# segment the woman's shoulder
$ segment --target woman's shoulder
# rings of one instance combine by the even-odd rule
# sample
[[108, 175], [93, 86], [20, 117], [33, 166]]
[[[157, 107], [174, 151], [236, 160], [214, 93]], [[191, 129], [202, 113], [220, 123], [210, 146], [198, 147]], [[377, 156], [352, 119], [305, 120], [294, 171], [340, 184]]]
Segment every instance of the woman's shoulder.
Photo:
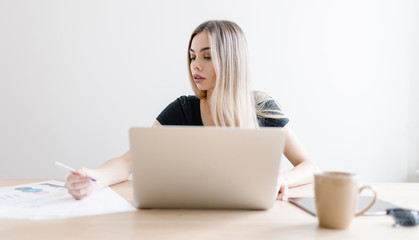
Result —
[[263, 91], [258, 90], [254, 90], [253, 93], [254, 98], [256, 103], [257, 103], [269, 100], [273, 100], [274, 98], [269, 94]]
[[253, 91], [254, 98], [255, 102], [256, 112], [258, 120], [260, 126], [271, 126], [284, 127], [289, 121], [288, 117], [284, 113], [278, 100], [265, 92], [259, 91]]
[[194, 95], [183, 95], [179, 97], [175, 100], [182, 102], [182, 103], [191, 102], [199, 102], [199, 98], [198, 98]]
[[187, 104], [195, 104], [200, 102], [200, 99], [198, 98], [194, 95], [183, 95], [179, 97], [174, 101], [180, 102], [179, 103], [182, 105]]
[[281, 109], [280, 104], [278, 100], [267, 93], [262, 91], [253, 91], [253, 93], [255, 104], [257, 109], [272, 109], [279, 110]]
[[156, 119], [163, 125], [203, 125], [200, 117], [200, 100], [195, 96], [191, 95], [187, 96], [188, 95], [182, 95], [176, 99], [165, 108], [159, 115]]

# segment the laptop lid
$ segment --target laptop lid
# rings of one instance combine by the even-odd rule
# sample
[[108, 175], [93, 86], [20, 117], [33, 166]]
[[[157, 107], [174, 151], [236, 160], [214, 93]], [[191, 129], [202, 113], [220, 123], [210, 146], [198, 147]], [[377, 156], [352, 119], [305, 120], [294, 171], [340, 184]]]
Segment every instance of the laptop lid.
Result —
[[285, 142], [285, 132], [279, 128], [246, 129], [230, 128], [199, 127], [171, 126], [169, 127], [135, 127], [130, 129], [130, 148], [134, 194], [134, 203], [137, 208], [174, 208], [229, 209], [267, 209], [271, 207], [277, 195], [277, 182], [279, 171], [279, 165]]

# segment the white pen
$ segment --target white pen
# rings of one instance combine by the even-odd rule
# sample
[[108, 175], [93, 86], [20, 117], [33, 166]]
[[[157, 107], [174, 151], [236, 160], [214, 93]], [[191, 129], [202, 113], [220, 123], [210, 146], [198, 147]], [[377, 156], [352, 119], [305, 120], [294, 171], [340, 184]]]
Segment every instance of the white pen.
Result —
[[[64, 169], [66, 169], [74, 173], [76, 173], [76, 170], [75, 169], [68, 166], [64, 164], [57, 161], [55, 161], [55, 165]], [[90, 179], [95, 182], [96, 182], [96, 179], [92, 178]]]

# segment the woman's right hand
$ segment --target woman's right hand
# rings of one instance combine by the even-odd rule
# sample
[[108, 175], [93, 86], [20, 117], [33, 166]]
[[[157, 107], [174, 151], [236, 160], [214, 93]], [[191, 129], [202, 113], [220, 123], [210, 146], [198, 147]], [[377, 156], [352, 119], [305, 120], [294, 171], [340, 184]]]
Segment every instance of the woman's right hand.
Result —
[[83, 167], [79, 169], [74, 173], [72, 172], [66, 176], [66, 181], [64, 186], [68, 189], [68, 191], [75, 199], [80, 200], [88, 196], [98, 189], [98, 185], [96, 181], [92, 181], [92, 178], [94, 178], [95, 174], [94, 170]]

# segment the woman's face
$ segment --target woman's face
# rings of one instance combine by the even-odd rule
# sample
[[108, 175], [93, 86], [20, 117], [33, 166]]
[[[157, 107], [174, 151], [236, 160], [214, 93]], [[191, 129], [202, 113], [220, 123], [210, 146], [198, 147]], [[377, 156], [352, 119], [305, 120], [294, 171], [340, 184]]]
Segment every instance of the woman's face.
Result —
[[210, 91], [210, 92], [214, 89], [216, 81], [216, 76], [214, 68], [212, 62], [211, 57], [211, 53], [210, 44], [207, 32], [202, 32], [194, 36], [191, 44], [191, 48], [189, 49], [190, 59], [191, 57], [190, 66], [190, 70], [192, 74], [195, 83], [198, 89], [202, 91]]

